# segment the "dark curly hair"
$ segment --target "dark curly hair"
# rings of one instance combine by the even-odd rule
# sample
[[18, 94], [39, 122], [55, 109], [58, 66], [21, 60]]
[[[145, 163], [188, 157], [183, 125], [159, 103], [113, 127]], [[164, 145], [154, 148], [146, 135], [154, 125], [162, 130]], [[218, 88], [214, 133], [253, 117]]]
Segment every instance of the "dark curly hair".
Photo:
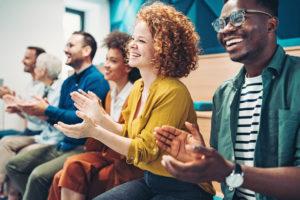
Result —
[[119, 49], [121, 52], [122, 56], [123, 56], [126, 63], [128, 62], [128, 52], [127, 45], [131, 39], [131, 37], [129, 34], [122, 32], [118, 31], [114, 31], [107, 35], [107, 37], [103, 40], [103, 44], [102, 46], [109, 48], [107, 49], [114, 48]]
[[198, 44], [199, 42], [199, 37], [191, 21], [182, 13], [178, 11], [173, 7], [159, 2], [155, 2], [151, 4], [144, 5], [137, 15], [137, 20], [143, 21], [148, 25], [154, 41], [154, 48], [155, 50], [153, 62], [160, 75], [180, 78], [188, 75], [191, 70], [195, 70], [199, 52]]
[[[128, 50], [127, 46], [131, 39], [131, 37], [129, 34], [122, 32], [118, 31], [114, 31], [110, 33], [109, 33], [105, 39], [104, 38], [102, 47], [103, 46], [109, 49], [114, 48], [120, 50], [121, 53], [124, 59], [124, 61], [127, 65], [128, 63]], [[137, 68], [133, 67], [129, 73], [128, 76], [128, 80], [132, 83], [133, 83], [141, 77], [139, 70]]]

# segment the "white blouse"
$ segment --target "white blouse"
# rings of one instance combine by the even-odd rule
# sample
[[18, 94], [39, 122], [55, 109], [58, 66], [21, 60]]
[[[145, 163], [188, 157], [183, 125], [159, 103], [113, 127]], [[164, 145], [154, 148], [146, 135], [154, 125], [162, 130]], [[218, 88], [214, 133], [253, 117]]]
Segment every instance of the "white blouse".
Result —
[[121, 114], [122, 108], [126, 100], [130, 93], [133, 86], [133, 84], [132, 83], [128, 81], [128, 82], [119, 93], [118, 95], [116, 89], [117, 88], [113, 88], [111, 92], [111, 100], [110, 111], [110, 115], [114, 121], [118, 122], [119, 119]]

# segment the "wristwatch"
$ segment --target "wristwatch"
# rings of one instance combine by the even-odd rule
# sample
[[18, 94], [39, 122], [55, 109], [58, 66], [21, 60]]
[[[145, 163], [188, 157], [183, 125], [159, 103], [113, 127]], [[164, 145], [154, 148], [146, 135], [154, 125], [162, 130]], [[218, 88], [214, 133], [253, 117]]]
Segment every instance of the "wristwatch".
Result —
[[244, 180], [244, 173], [242, 171], [241, 165], [237, 163], [235, 163], [235, 166], [231, 174], [225, 178], [226, 185], [228, 186], [231, 191], [236, 188], [240, 187], [243, 184]]

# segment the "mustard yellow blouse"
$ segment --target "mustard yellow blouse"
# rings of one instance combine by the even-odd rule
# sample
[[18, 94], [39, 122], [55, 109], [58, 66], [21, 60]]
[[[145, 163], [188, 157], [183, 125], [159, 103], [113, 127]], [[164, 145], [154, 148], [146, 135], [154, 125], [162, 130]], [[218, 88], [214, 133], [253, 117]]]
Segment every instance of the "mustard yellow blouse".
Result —
[[[197, 118], [193, 106], [193, 102], [189, 92], [185, 85], [177, 79], [168, 77], [158, 77], [152, 84], [150, 87], [148, 97], [140, 116], [134, 119], [135, 112], [143, 91], [143, 82], [141, 79], [135, 82], [134, 86], [128, 100], [128, 106], [122, 113], [125, 123], [123, 126], [123, 130], [122, 135], [132, 139], [127, 157], [127, 162], [131, 163], [140, 168], [151, 172], [158, 175], [172, 177], [161, 164], [162, 154], [156, 144], [153, 132], [154, 128], [163, 125], [170, 125], [181, 129], [185, 129], [185, 121], [193, 123], [197, 123]], [[204, 189], [209, 192], [213, 191], [211, 184], [200, 184]]]

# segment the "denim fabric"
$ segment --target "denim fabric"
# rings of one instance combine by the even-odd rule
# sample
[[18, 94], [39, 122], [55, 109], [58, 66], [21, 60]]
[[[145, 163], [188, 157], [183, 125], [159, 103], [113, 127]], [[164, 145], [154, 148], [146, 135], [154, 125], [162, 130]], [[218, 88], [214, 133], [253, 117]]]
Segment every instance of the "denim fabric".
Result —
[[22, 135], [23, 131], [19, 131], [11, 129], [7, 129], [9, 130], [1, 130], [0, 133], [0, 139], [4, 137], [5, 136], [20, 135]]
[[206, 192], [201, 188], [197, 185], [185, 182], [183, 182], [173, 178], [160, 176], [153, 174], [147, 171], [145, 171], [143, 178], [125, 183], [110, 190], [93, 199], [96, 200], [112, 200], [110, 199], [119, 200], [212, 200], [212, 195]]
[[30, 136], [37, 135], [41, 133], [41, 131], [33, 131], [29, 129], [25, 129], [24, 131], [19, 131], [11, 129], [6, 129], [8, 130], [1, 130], [0, 133], [0, 139], [4, 137], [4, 136], [19, 135], [23, 135]]
[[42, 131], [33, 131], [29, 129], [26, 128], [22, 134], [20, 135], [31, 136], [32, 136], [40, 134]]

